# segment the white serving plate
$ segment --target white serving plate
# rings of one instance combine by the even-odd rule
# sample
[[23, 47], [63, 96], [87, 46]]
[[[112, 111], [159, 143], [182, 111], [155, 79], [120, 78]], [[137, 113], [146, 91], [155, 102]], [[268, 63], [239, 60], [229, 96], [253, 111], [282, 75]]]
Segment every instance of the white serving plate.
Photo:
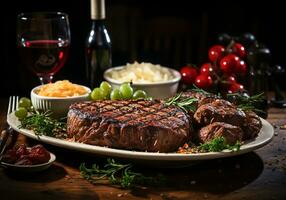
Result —
[[272, 139], [274, 135], [274, 130], [271, 124], [262, 118], [262, 128], [260, 132], [256, 138], [250, 141], [246, 141], [241, 147], [239, 151], [235, 151], [225, 150], [221, 152], [195, 153], [190, 154], [170, 153], [144, 152], [127, 150], [117, 149], [105, 147], [73, 142], [68, 141], [47, 136], [36, 136], [33, 131], [24, 129], [19, 129], [20, 122], [13, 112], [12, 114], [8, 115], [7, 120], [8, 123], [12, 128], [26, 136], [45, 143], [64, 148], [69, 149], [100, 155], [108, 157], [116, 157], [124, 159], [131, 159], [144, 161], [193, 161], [206, 160], [225, 157], [229, 157], [246, 153], [252, 151], [268, 144]]

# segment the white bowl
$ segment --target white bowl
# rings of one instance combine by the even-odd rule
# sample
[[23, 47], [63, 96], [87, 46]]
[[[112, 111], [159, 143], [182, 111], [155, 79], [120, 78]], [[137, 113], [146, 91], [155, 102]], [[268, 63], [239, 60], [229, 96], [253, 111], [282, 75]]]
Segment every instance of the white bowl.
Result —
[[65, 117], [66, 117], [69, 107], [72, 103], [88, 100], [89, 94], [91, 92], [90, 88], [83, 86], [87, 91], [87, 93], [83, 95], [71, 97], [50, 97], [37, 95], [39, 90], [42, 85], [36, 87], [31, 90], [31, 99], [33, 107], [37, 110], [48, 111], [48, 110], [52, 112], [52, 117], [56, 118]]
[[[147, 94], [149, 96], [154, 98], [161, 99], [168, 98], [175, 95], [177, 92], [181, 76], [180, 72], [177, 71], [173, 69], [165, 67], [162, 68], [166, 68], [173, 74], [174, 78], [172, 79], [167, 81], [147, 83], [132, 83], [132, 87], [136, 90], [144, 90]], [[114, 70], [119, 70], [123, 68], [125, 66], [117, 66], [119, 67], [114, 67], [109, 69], [104, 72], [103, 76], [106, 81], [114, 88], [118, 88], [123, 82], [113, 79], [109, 76], [107, 75], [110, 73]]]
[[56, 157], [53, 153], [49, 152], [50, 154], [50, 160], [48, 162], [40, 164], [30, 165], [18, 165], [2, 162], [0, 164], [6, 168], [10, 170], [21, 172], [29, 173], [42, 171], [48, 169], [53, 163], [56, 159]]

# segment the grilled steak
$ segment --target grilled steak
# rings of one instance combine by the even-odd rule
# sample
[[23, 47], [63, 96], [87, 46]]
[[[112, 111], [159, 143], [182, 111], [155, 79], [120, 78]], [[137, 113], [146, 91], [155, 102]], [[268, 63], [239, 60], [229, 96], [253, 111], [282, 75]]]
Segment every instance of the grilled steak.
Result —
[[212, 103], [207, 103], [203, 105], [198, 108], [194, 115], [194, 118], [196, 122], [199, 126], [204, 126], [210, 124], [214, 122], [225, 122], [231, 124], [231, 125], [242, 126], [246, 123], [246, 117], [245, 113], [241, 110], [237, 109], [236, 106], [225, 100], [219, 99], [215, 99], [217, 100], [210, 102]]
[[244, 140], [251, 139], [255, 138], [258, 134], [259, 133], [261, 128], [262, 128], [262, 123], [259, 117], [254, 112], [250, 111], [246, 111], [245, 113], [246, 115], [246, 123], [242, 126], [242, 130], [243, 128], [245, 134], [244, 135]]
[[215, 138], [222, 137], [224, 137], [227, 144], [234, 144], [238, 141], [241, 141], [243, 137], [243, 133], [244, 134], [241, 128], [222, 122], [215, 122], [206, 126], [201, 129], [200, 130], [198, 136], [199, 141], [202, 143], [208, 142]]
[[175, 106], [167, 106], [162, 102], [158, 100], [151, 101], [139, 100], [114, 101], [108, 100], [101, 100], [103, 101], [85, 102], [81, 102], [72, 104], [68, 113], [67, 128], [68, 136], [73, 137], [76, 141], [94, 145], [104, 146], [123, 149], [156, 152], [169, 152], [174, 151], [180, 146], [189, 140], [192, 129], [189, 118], [181, 109]]

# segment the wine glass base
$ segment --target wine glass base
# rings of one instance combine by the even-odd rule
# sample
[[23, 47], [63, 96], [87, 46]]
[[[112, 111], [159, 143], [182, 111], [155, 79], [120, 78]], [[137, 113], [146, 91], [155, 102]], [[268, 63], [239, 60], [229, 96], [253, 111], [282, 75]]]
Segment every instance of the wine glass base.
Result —
[[49, 83], [51, 83], [53, 79], [53, 76], [51, 75], [47, 75], [49, 76], [45, 76], [39, 77], [40, 81], [42, 85]]

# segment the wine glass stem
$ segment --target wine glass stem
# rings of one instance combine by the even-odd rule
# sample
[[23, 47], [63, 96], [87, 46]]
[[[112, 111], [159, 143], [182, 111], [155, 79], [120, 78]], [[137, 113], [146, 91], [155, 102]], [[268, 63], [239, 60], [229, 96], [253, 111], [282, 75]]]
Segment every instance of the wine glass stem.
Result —
[[51, 75], [46, 75], [48, 76], [42, 76], [38, 78], [40, 79], [42, 86], [44, 84], [51, 83], [53, 79], [53, 76]]

